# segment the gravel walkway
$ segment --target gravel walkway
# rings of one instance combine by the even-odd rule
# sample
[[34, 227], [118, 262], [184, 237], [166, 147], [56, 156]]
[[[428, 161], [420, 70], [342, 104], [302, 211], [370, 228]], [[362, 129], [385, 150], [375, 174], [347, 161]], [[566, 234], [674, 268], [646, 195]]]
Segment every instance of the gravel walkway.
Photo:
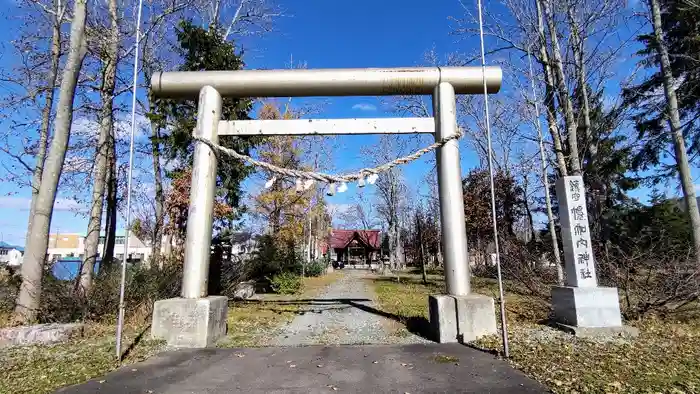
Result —
[[401, 327], [399, 323], [381, 315], [381, 310], [374, 302], [373, 292], [366, 279], [375, 276], [368, 271], [345, 268], [343, 277], [327, 287], [319, 296], [308, 302], [301, 314], [275, 334], [269, 345], [276, 346], [298, 346], [322, 344], [393, 344], [428, 343], [429, 341], [413, 334], [396, 335], [397, 329]]

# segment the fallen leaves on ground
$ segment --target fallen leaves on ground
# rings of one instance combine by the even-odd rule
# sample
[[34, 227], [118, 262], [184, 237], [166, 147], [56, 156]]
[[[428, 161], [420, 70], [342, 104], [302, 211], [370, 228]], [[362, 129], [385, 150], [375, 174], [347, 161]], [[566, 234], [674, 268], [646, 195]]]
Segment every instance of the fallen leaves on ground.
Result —
[[[93, 324], [86, 326], [86, 336], [58, 344], [0, 349], [0, 393], [25, 394], [50, 393], [63, 386], [81, 383], [105, 374], [119, 367], [115, 357], [115, 326]], [[229, 332], [223, 346], [233, 347], [242, 346], [257, 346], [262, 343], [263, 334], [272, 330], [282, 323], [295, 316], [302, 306], [278, 304], [272, 303], [233, 303], [229, 308], [228, 318]], [[165, 349], [165, 344], [161, 341], [142, 340], [138, 341], [124, 361], [125, 365], [143, 360]], [[339, 278], [342, 272], [315, 278], [305, 278], [305, 292], [295, 297], [300, 299], [312, 297], [326, 286]], [[129, 347], [137, 336], [143, 332], [143, 338], [149, 338], [148, 327], [126, 329], [123, 341], [125, 348]], [[282, 299], [273, 294], [269, 300]], [[245, 357], [239, 353], [236, 357]]]
[[[113, 326], [92, 326], [85, 337], [58, 344], [0, 349], [0, 393], [22, 394], [27, 393], [50, 393], [61, 387], [80, 383], [104, 374], [119, 367], [115, 357], [115, 339]], [[141, 340], [135, 345], [125, 361], [127, 364], [142, 360], [160, 351], [165, 345], [160, 341]], [[125, 346], [130, 346], [140, 331], [130, 330], [125, 332], [124, 341]]]
[[[509, 291], [506, 296], [511, 362], [515, 367], [547, 386], [556, 393], [700, 393], [700, 322], [672, 322], [653, 319], [629, 323], [640, 330], [639, 338], [628, 340], [620, 338], [609, 341], [581, 339], [536, 323], [547, 317], [549, 310], [547, 303], [534, 297], [528, 297]], [[443, 293], [444, 285], [440, 276], [430, 276], [428, 284], [423, 284], [418, 275], [402, 275], [398, 280], [394, 277], [377, 279], [374, 283], [380, 305], [384, 311], [398, 315], [403, 320], [428, 317], [428, 295]], [[475, 292], [497, 297], [497, 287], [494, 281], [473, 277], [472, 288]], [[487, 351], [502, 351], [500, 334], [479, 339], [474, 345]]]

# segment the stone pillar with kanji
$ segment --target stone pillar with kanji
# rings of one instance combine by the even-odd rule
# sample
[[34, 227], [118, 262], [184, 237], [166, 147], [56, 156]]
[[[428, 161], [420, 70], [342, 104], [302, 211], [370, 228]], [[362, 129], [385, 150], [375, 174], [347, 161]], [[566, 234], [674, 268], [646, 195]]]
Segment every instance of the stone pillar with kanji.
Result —
[[558, 179], [556, 183], [556, 193], [559, 204], [559, 215], [564, 253], [566, 285], [552, 287], [552, 302], [555, 326], [579, 336], [619, 335], [636, 336], [636, 330], [622, 325], [617, 287], [599, 287], [586, 205], [585, 190], [582, 176], [566, 176]]

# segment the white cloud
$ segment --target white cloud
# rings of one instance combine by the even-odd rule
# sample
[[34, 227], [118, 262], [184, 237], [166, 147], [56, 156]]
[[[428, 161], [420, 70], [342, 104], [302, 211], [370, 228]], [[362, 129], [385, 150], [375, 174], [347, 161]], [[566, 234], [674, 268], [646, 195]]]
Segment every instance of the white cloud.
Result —
[[365, 111], [376, 111], [377, 109], [378, 108], [374, 105], [369, 103], [359, 103], [352, 106], [353, 111], [354, 110]]
[[[31, 198], [20, 197], [2, 196], [0, 199], [0, 208], [8, 209], [23, 210], [30, 210]], [[66, 198], [56, 198], [54, 205], [54, 210], [59, 211], [70, 211], [81, 210], [82, 207], [80, 203], [72, 199]]]

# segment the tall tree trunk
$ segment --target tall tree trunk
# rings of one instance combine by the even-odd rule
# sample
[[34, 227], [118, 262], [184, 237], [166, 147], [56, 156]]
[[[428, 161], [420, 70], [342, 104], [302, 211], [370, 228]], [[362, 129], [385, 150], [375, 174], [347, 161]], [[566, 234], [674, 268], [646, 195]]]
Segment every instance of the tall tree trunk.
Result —
[[[575, 15], [575, 7], [569, 7], [567, 12], [572, 38], [572, 45], [577, 83], [580, 88], [577, 95], [579, 106], [578, 132], [584, 136], [584, 145], [587, 158], [584, 169], [597, 167], [598, 142], [599, 140], [593, 133], [590, 117], [590, 102], [589, 98], [588, 85], [586, 81], [586, 65], [584, 60], [585, 46], [585, 42], [582, 36], [582, 32]], [[602, 208], [604, 204], [605, 197], [607, 193], [600, 189], [604, 187], [594, 180], [588, 180], [589, 196], [588, 213], [592, 220], [591, 230], [593, 234], [601, 235], [604, 221], [602, 217]]]
[[106, 195], [105, 228], [105, 237], [104, 241], [101, 266], [100, 269], [110, 270], [114, 265], [114, 257], [116, 237], [117, 210], [118, 200], [117, 196], [118, 188], [118, 183], [116, 163], [116, 150], [114, 128], [112, 130], [108, 144], [108, 171], [106, 183], [107, 187]]
[[538, 133], [542, 178], [543, 185], [545, 192], [545, 202], [547, 214], [550, 237], [555, 265], [557, 276], [557, 283], [560, 287], [564, 285], [564, 272], [559, 249], [558, 240], [552, 207], [549, 182], [548, 178], [547, 163], [544, 149], [543, 138], [541, 128], [538, 127]]
[[540, 61], [543, 69], [545, 80], [545, 95], [544, 99], [548, 128], [553, 142], [557, 166], [560, 176], [567, 176], [568, 174], [564, 152], [556, 116], [556, 111], [554, 79], [546, 46], [547, 44], [541, 8], [541, 0], [536, 0], [538, 23], [539, 47]]
[[658, 0], [649, 0], [648, 4], [651, 12], [657, 56], [662, 76], [668, 121], [672, 136], [676, 161], [687, 210], [691, 222], [696, 260], [700, 267], [700, 215], [686, 150], [675, 88], [675, 80], [672, 74], [668, 50], [661, 24], [661, 12]]
[[160, 263], [160, 254], [162, 246], [164, 219], [164, 201], [161, 166], [160, 159], [160, 128], [152, 121], [151, 126], [152, 136], [151, 140], [155, 190], [155, 220], [152, 237], [152, 262], [153, 266], [162, 267]]
[[581, 175], [580, 160], [578, 148], [577, 133], [577, 123], [574, 116], [573, 105], [567, 88], [562, 56], [558, 38], [558, 34], [551, 8], [551, 0], [543, 0], [544, 10], [544, 15], [547, 23], [552, 50], [554, 66], [554, 73], [559, 100], [559, 104], [560, 108], [563, 112], [567, 131], [567, 137], [570, 167], [572, 175]]
[[[541, 170], [541, 176], [545, 194], [545, 201], [551, 245], [557, 277], [557, 283], [560, 287], [564, 285], [564, 272], [559, 249], [558, 240], [552, 207], [548, 174], [548, 165], [544, 145], [544, 139], [541, 126], [537, 91], [532, 68], [532, 64], [530, 62], [529, 75], [533, 91], [533, 96], [535, 111], [535, 120], [538, 136]], [[541, 41], [540, 52], [545, 70], [546, 99], [551, 100], [546, 106], [547, 118], [550, 132], [558, 137], [558, 131], [556, 125], [551, 82], [551, 72], [549, 68], [546, 49], [544, 45], [544, 41]], [[566, 176], [567, 171], [563, 157], [563, 152], [555, 149], [559, 171], [561, 176]], [[541, 39], [544, 40], [544, 36], [539, 2], [538, 0], [537, 5]], [[561, 143], [559, 140], [559, 146], [561, 149]]]
[[403, 269], [405, 266], [405, 258], [404, 251], [401, 234], [401, 227], [397, 219], [396, 232], [396, 242], [395, 249], [396, 261], [396, 265], [398, 269]]
[[423, 242], [422, 219], [421, 217], [417, 217], [416, 223], [417, 225], [419, 248], [421, 267], [422, 278], [423, 284], [427, 284], [427, 274], [426, 269], [425, 254]]
[[82, 264], [78, 292], [84, 296], [88, 294], [92, 286], [93, 273], [98, 254], [98, 247], [101, 229], [103, 206], [105, 198], [105, 187], [109, 163], [109, 141], [113, 132], [113, 104], [116, 74], [118, 58], [119, 30], [117, 18], [117, 7], [116, 0], [110, 0], [108, 4], [110, 21], [109, 37], [101, 52], [102, 58], [102, 84], [100, 90], [101, 109], [100, 114], [100, 131], [98, 139], [97, 151], [92, 198], [92, 204], [89, 218], [85, 243], [84, 260]]
[[56, 194], [69, 141], [73, 114], [73, 104], [77, 82], [86, 52], [85, 27], [87, 9], [86, 0], [76, 0], [74, 5], [68, 56], [63, 70], [54, 125], [54, 133], [49, 154], [46, 159], [36, 203], [31, 232], [26, 241], [24, 260], [22, 266], [22, 283], [18, 294], [14, 316], [16, 322], [25, 324], [36, 321], [41, 297], [43, 271], [48, 244], [48, 237]]
[[172, 251], [172, 245], [173, 239], [172, 234], [166, 233], [164, 241], [163, 254], [164, 257], [168, 257], [171, 255]]
[[390, 261], [390, 268], [395, 271], [397, 262], [396, 259], [396, 225], [393, 221], [389, 223], [388, 240], [389, 251]]
[[522, 183], [523, 187], [523, 195], [526, 197], [524, 203], [529, 229], [533, 240], [537, 243], [541, 243], [541, 238], [539, 232], [537, 232], [535, 227], [533, 215], [529, 205], [529, 202], [527, 198], [528, 194], [529, 181], [527, 176], [525, 176]]
[[31, 186], [32, 190], [32, 194], [26, 238], [30, 236], [32, 232], [33, 219], [36, 209], [36, 204], [42, 177], [44, 165], [47, 149], [54, 95], [57, 80], [59, 63], [61, 52], [61, 22], [63, 12], [60, 6], [60, 1], [54, 0], [54, 12], [52, 20], [51, 59], [51, 65], [46, 78], [46, 91], [44, 107], [42, 109], [40, 132]]
[[585, 137], [585, 143], [590, 155], [594, 157], [597, 153], [597, 144], [593, 144], [592, 131], [590, 117], [590, 107], [588, 93], [588, 85], [586, 81], [586, 71], [584, 59], [585, 47], [585, 43], [581, 35], [580, 28], [574, 14], [575, 10], [574, 7], [569, 7], [567, 13], [571, 28], [570, 27], [573, 42], [572, 46], [573, 50], [577, 82], [579, 86], [579, 110], [581, 114], [578, 124], [578, 128]]

